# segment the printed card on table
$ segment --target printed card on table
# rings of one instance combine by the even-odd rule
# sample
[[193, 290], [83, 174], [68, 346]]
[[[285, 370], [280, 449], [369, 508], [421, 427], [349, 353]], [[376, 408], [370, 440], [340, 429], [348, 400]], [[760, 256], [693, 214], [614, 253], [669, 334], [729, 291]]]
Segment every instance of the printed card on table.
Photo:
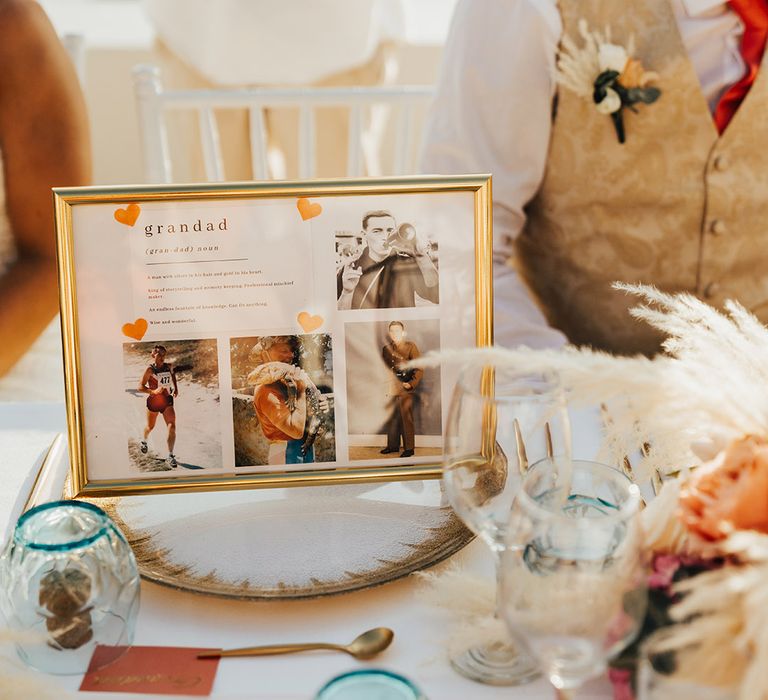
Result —
[[408, 369], [407, 362], [433, 350], [491, 344], [491, 277], [490, 182], [486, 175], [388, 180], [204, 186], [192, 192], [171, 187], [55, 190], [72, 474], [76, 494], [101, 495], [175, 490], [273, 486], [277, 485], [438, 477], [446, 413], [454, 377], [449, 369]]
[[199, 659], [198, 654], [208, 650], [195, 648], [140, 646], [124, 647], [99, 646], [95, 650], [88, 670], [82, 680], [80, 691], [111, 692], [158, 695], [163, 694], [178, 696], [207, 696], [211, 693], [219, 662], [219, 658]]

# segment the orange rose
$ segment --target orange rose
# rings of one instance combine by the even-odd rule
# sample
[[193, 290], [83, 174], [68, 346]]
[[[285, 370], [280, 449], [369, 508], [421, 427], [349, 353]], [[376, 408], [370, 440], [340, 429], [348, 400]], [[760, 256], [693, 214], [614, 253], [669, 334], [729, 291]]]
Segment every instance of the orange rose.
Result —
[[736, 530], [754, 530], [768, 534], [768, 442], [764, 437], [746, 436], [732, 442], [712, 460], [695, 471], [681, 489], [679, 500], [681, 520], [691, 532], [711, 541], [723, 539]]
[[658, 79], [658, 74], [654, 72], [645, 72], [641, 61], [637, 59], [629, 59], [626, 64], [621, 74], [618, 79], [619, 83], [626, 88], [644, 87], [650, 82]]

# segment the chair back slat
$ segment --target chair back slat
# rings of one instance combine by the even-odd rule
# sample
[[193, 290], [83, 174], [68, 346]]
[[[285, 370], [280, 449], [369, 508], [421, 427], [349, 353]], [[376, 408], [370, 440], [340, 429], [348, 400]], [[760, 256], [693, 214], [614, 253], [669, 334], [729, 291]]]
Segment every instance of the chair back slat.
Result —
[[172, 168], [166, 126], [163, 117], [163, 91], [158, 68], [150, 65], [139, 65], [134, 68], [133, 73], [139, 123], [142, 140], [144, 169], [147, 182], [162, 184], [172, 183]]
[[267, 137], [263, 109], [259, 106], [252, 106], [249, 110], [249, 128], [251, 155], [252, 174], [254, 179], [259, 180], [267, 180], [269, 176], [269, 172], [267, 156]]
[[81, 86], [85, 88], [85, 69], [86, 51], [85, 38], [82, 34], [74, 33], [68, 33], [61, 36], [61, 41], [71, 59]]
[[299, 131], [299, 171], [301, 179], [308, 179], [315, 177], [315, 157], [316, 143], [315, 114], [311, 104], [305, 104], [300, 106]]
[[400, 107], [396, 137], [395, 151], [394, 174], [398, 175], [402, 175], [406, 173], [408, 168], [408, 164], [411, 157], [413, 148], [412, 127], [412, 105], [407, 103]]
[[363, 174], [362, 143], [362, 107], [358, 104], [352, 104], [349, 109], [348, 143], [347, 174], [348, 177], [358, 177]]
[[199, 110], [199, 126], [201, 134], [204, 166], [205, 167], [206, 177], [209, 182], [220, 182], [224, 180], [224, 172], [219, 133], [218, 128], [213, 110], [209, 107], [205, 107]]

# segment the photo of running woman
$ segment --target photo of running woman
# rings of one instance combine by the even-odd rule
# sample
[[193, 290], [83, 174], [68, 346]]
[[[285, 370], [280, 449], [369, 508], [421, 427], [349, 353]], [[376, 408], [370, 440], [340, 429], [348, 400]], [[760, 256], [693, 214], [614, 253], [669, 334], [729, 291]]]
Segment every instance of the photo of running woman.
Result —
[[151, 353], [152, 361], [145, 371], [139, 383], [138, 392], [148, 394], [146, 401], [146, 425], [143, 432], [143, 438], [140, 442], [140, 450], [142, 454], [148, 454], [148, 438], [157, 423], [158, 416], [161, 414], [167, 427], [167, 435], [168, 455], [166, 461], [170, 469], [176, 469], [179, 465], [173, 452], [176, 439], [176, 415], [174, 407], [174, 398], [179, 396], [178, 384], [174, 368], [169, 364], [165, 362], [167, 351], [163, 345], [155, 345]]
[[123, 343], [123, 366], [127, 447], [132, 468], [140, 472], [170, 472], [180, 475], [189, 470], [223, 469], [217, 340], [213, 339], [195, 339], [175, 340], [163, 339], [150, 342]]

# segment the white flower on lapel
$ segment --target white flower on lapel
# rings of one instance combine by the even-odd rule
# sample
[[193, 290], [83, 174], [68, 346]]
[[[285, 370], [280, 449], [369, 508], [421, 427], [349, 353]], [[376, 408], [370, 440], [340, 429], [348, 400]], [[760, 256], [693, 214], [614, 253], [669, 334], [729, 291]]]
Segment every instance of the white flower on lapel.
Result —
[[622, 74], [629, 58], [626, 48], [619, 45], [608, 43], [600, 45], [598, 49], [598, 63], [600, 72], [607, 71], [615, 71]]
[[602, 114], [606, 114], [606, 115], [614, 113], [620, 110], [622, 106], [622, 102], [618, 93], [611, 88], [606, 88], [605, 95], [601, 101], [596, 104], [596, 109]]

